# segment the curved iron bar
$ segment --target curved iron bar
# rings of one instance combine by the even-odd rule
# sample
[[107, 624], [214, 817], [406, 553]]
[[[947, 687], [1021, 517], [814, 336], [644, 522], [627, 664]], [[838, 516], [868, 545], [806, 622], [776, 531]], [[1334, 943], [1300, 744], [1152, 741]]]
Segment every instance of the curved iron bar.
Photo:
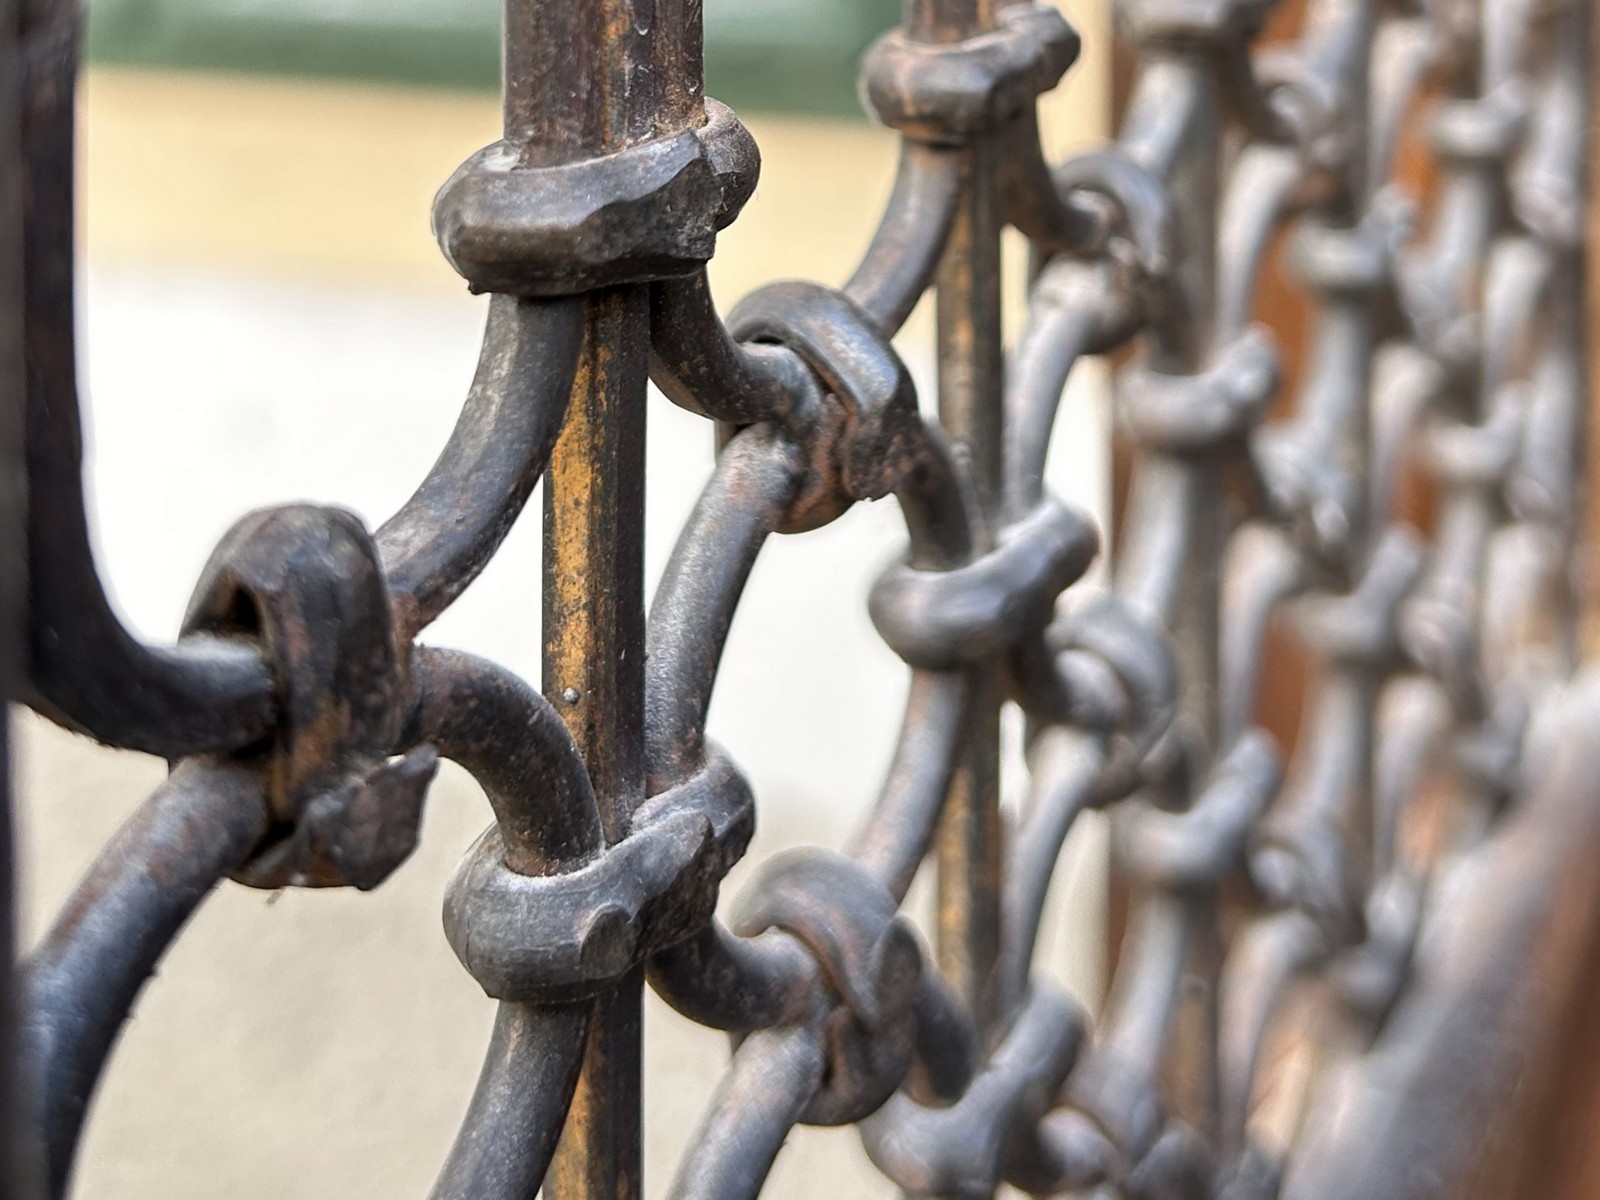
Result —
[[741, 1044], [720, 1080], [688, 1153], [681, 1159], [668, 1194], [674, 1200], [741, 1200], [757, 1196], [778, 1154], [824, 1075], [826, 1060], [818, 1033], [804, 1026], [756, 1031]]
[[963, 157], [955, 151], [904, 140], [894, 187], [880, 222], [859, 263], [842, 290], [891, 335], [903, 325], [932, 280], [955, 217], [960, 191]]
[[648, 794], [662, 791], [692, 774], [703, 758], [705, 721], [722, 652], [740, 596], [762, 545], [777, 526], [798, 488], [800, 466], [791, 447], [771, 430], [760, 426], [741, 432], [723, 449], [717, 468], [688, 521], [659, 584], [647, 629], [646, 670], [646, 759], [649, 773]]
[[510, 1200], [535, 1194], [544, 1179], [570, 1105], [586, 1043], [590, 1016], [588, 1004], [559, 1009], [514, 1003], [499, 1004], [489, 1048], [469, 1109], [430, 1195], [431, 1200]]
[[1030, 793], [1007, 866], [1005, 902], [1005, 984], [1011, 997], [1021, 994], [1031, 967], [1040, 924], [1046, 909], [1046, 898], [1064, 845], [1078, 816], [1099, 801], [1101, 778], [1110, 757], [1101, 739], [1052, 728], [1039, 734], [1032, 749]]
[[1044, 267], [1031, 292], [1029, 318], [1009, 361], [1005, 396], [1007, 485], [1006, 510], [1011, 520], [1018, 520], [1043, 499], [1046, 460], [1063, 391], [1074, 367], [1082, 357], [1112, 350], [1133, 325], [1127, 298], [1110, 289], [1102, 267], [1059, 258]]
[[788, 418], [799, 407], [812, 407], [818, 402], [810, 372], [793, 352], [782, 347], [736, 343], [723, 324], [712, 299], [706, 274], [702, 271], [685, 278], [660, 281], [651, 288], [651, 379], [670, 400], [689, 411], [740, 426]]
[[1009, 224], [1029, 239], [1045, 255], [1087, 250], [1098, 240], [1103, 232], [1103, 215], [1070, 194], [1063, 195], [1042, 149], [1036, 111], [1028, 110], [1012, 123], [1002, 135], [1003, 146], [999, 180]]
[[74, 220], [74, 102], [80, 19], [78, 6], [59, 0], [33, 0], [20, 7], [22, 94], [21, 166], [24, 218], [22, 272], [26, 353], [24, 444], [28, 486], [28, 677], [31, 702], [52, 717], [110, 744], [170, 756], [237, 747], [258, 740], [272, 728], [273, 686], [265, 666], [248, 646], [204, 638], [175, 647], [147, 647], [136, 640], [114, 614], [93, 564], [81, 476], [82, 438], [76, 377]]
[[135, 999], [171, 943], [214, 887], [244, 862], [268, 834], [270, 823], [264, 790], [255, 772], [242, 766], [196, 759], [185, 762], [152, 794], [106, 846], [28, 962], [24, 976], [28, 1014], [23, 1027], [23, 1053], [38, 1088], [37, 1104], [49, 1196], [65, 1196], [82, 1125], [103, 1069]]
[[598, 852], [604, 842], [592, 784], [571, 737], [550, 702], [513, 674], [491, 662], [457, 651], [420, 646], [413, 662], [412, 687], [416, 697], [402, 739], [405, 744], [427, 744], [468, 771], [485, 790], [507, 847], [509, 864], [524, 874], [545, 874], [581, 862]]
[[[92, 563], [81, 474], [82, 450], [75, 367], [72, 179], [77, 17], [74, 5], [42, 1], [29, 7], [24, 141], [27, 248], [24, 272], [29, 352], [27, 458], [32, 504], [29, 586], [33, 622], [30, 675], [41, 711], [106, 743], [176, 758], [194, 752], [231, 750], [260, 740], [272, 728], [273, 682], [249, 646], [213, 638], [191, 637], [173, 647], [143, 646], [113, 613]], [[524, 300], [501, 295], [492, 301], [478, 372], [452, 437], [417, 493], [377, 532], [402, 642], [408, 642], [460, 594], [493, 555], [527, 500], [563, 422], [582, 332], [583, 305], [577, 300]]]
[[[1578, 799], [1590, 702], [1551, 733], [1547, 701], [1571, 696], [1578, 603], [1562, 572], [1580, 480], [1582, 288], [1576, 267], [1588, 95], [1584, 5], [1406, 10], [1359, 0], [1318, 0], [1287, 46], [1251, 53], [1268, 3], [1128, 4], [1140, 65], [1119, 144], [1053, 167], [1042, 159], [1034, 102], [1076, 52], [1073, 33], [1041, 5], [911, 0], [866, 89], [904, 134], [895, 190], [860, 266], [842, 290], [779, 284], [722, 323], [703, 264], [754, 183], [754, 149], [729, 112], [703, 99], [697, 9], [663, 6], [654, 25], [585, 19], [583, 6], [511, 0], [505, 141], [471, 160], [440, 196], [440, 241], [475, 289], [495, 291], [477, 377], [449, 445], [411, 501], [368, 543], [348, 519], [309, 508], [282, 528], [343, 531], [345, 557], [206, 584], [219, 608], [173, 650], [140, 646], [113, 616], [88, 555], [72, 362], [70, 164], [76, 21], [60, 0], [24, 0], [26, 291], [34, 703], [106, 740], [188, 757], [113, 843], [33, 962], [29, 1050], [38, 1064], [52, 1188], [60, 1195], [92, 1088], [141, 981], [211, 885], [289, 844], [333, 862], [406, 852], [434, 752], [459, 760], [486, 786], [497, 822], [451, 887], [451, 944], [501, 1005], [479, 1086], [434, 1195], [586, 1197], [594, 1183], [634, 1192], [628, 1006], [641, 972], [679, 1012], [740, 1039], [672, 1194], [755, 1196], [795, 1124], [861, 1122], [871, 1157], [909, 1194], [985, 1196], [1004, 1180], [1041, 1194], [1094, 1188], [1127, 1197], [1335, 1188], [1411, 1196], [1411, 1162], [1462, 1169], [1449, 1129], [1387, 1120], [1389, 1093], [1421, 1091], [1471, 1125], [1509, 1054], [1478, 1074], [1451, 1052], [1477, 996], [1502, 1017], [1521, 1001], [1497, 965], [1556, 908], [1555, 890], [1525, 887], [1528, 862], [1566, 878], [1595, 810]], [[751, 835], [749, 788], [704, 731], [720, 660], [748, 576], [769, 533], [810, 528], [893, 491], [911, 544], [874, 593], [873, 615], [913, 673], [894, 761], [847, 857], [812, 852], [777, 859], [731, 931], [714, 915], [718, 884]], [[574, 601], [560, 564], [585, 560], [606, 596], [550, 609], [547, 661], [634, 656], [587, 697], [547, 670], [549, 697], [471, 656], [410, 644], [491, 557], [552, 455], [553, 587]], [[1079, 1061], [1080, 1019], [1037, 983], [1030, 963], [1064, 839], [1087, 807], [1109, 807], [1132, 906], [1102, 1033]], [[673, 402], [722, 424], [719, 463], [676, 548], [646, 626], [623, 609], [638, 572], [560, 543], [575, 530], [626, 540], [638, 490], [607, 457], [638, 449], [646, 369]], [[1043, 492], [1052, 425], [1076, 361], [1133, 343], [1119, 391], [1135, 464], [1113, 588], [1055, 611], [1095, 546], [1091, 528]], [[1279, 386], [1274, 346], [1249, 323], [1271, 240], [1293, 216], [1296, 271], [1317, 306], [1308, 370], [1284, 420], [1260, 427]], [[1286, 774], [1254, 721], [1269, 628], [1287, 610], [1318, 659], [1306, 693], [1315, 711]], [[1427, 243], [1401, 255], [1410, 228], [1391, 184], [1402, 123], [1429, 85], [1449, 93], [1434, 136], [1446, 181]], [[891, 336], [930, 289], [941, 308], [940, 420], [923, 419]], [[1030, 800], [1004, 853], [994, 775], [1001, 690], [1029, 717]], [[1268, 1145], [1256, 1130], [1271, 1046], [1289, 1036], [1330, 1065]], [[994, 286], [1005, 224], [1034, 242], [1030, 319], [1003, 378]], [[1417, 541], [1391, 524], [1402, 479], [1420, 475], [1443, 503], [1423, 583]], [[920, 864], [940, 860], [937, 970], [898, 914]], [[368, 594], [313, 598], [286, 586], [367, 587], [393, 628], [323, 631]], [[1352, 1128], [1368, 1132], [1387, 1176], [1338, 1174]], [[1237, 528], [1222, 485], [1236, 465], [1257, 493]], [[1319, 1021], [1302, 1030], [1290, 997], [1315, 978]], [[1465, 911], [1503, 947], [1488, 958], [1453, 920]], [[317, 879], [372, 886], [378, 870]]]
[[583, 328], [584, 306], [576, 300], [531, 300], [503, 295], [492, 297], [478, 370], [450, 439], [414, 495], [374, 534], [390, 591], [398, 637], [408, 643], [462, 593], [492, 557], [521, 512], [544, 468], [566, 415]]

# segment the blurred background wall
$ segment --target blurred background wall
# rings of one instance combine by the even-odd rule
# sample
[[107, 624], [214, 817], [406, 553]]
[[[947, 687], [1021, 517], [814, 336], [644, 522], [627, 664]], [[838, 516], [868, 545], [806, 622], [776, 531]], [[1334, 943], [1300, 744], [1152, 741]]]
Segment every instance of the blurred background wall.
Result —
[[[81, 331], [89, 419], [89, 472], [101, 569], [125, 618], [151, 638], [172, 638], [193, 580], [220, 534], [248, 507], [301, 498], [344, 504], [375, 525], [404, 499], [443, 443], [473, 370], [484, 310], [440, 259], [427, 227], [431, 194], [466, 155], [497, 136], [497, 0], [91, 0], [91, 64], [83, 80], [80, 141]], [[95, 1105], [78, 1170], [78, 1195], [285, 1200], [423, 1195], [458, 1125], [485, 1045], [493, 1008], [454, 961], [439, 928], [443, 883], [490, 813], [471, 780], [447, 765], [433, 791], [420, 852], [376, 893], [261, 893], [227, 885], [207, 904], [141, 999]], [[865, 587], [904, 540], [893, 500], [857, 508], [828, 530], [771, 544], [757, 568], [730, 643], [710, 727], [755, 783], [761, 826], [752, 859], [798, 841], [837, 845], [872, 801], [900, 719], [907, 674], [871, 631]], [[860, 117], [853, 98], [854, 56], [895, 18], [896, 0], [706, 0], [709, 92], [739, 107], [764, 152], [761, 184], [741, 218], [721, 239], [711, 278], [724, 307], [761, 282], [789, 275], [840, 283], [865, 245], [890, 186], [895, 140]], [[102, 750], [19, 713], [25, 942], [35, 940], [97, 849], [164, 773], [160, 761]], [[492, 566], [426, 639], [492, 656], [538, 679], [538, 498]], [[726, 1041], [651, 1003], [647, 1013], [647, 1192], [658, 1195], [727, 1055]], [[650, 416], [648, 562], [654, 577], [712, 464], [709, 428], [654, 396]], [[1057, 888], [1044, 941], [1050, 971], [1087, 997], [1098, 990], [1097, 858], [1082, 843]], [[1068, 0], [1088, 51], [1043, 115], [1054, 155], [1098, 139], [1106, 123], [1107, 65], [1100, 0]], [[851, 1132], [800, 1131], [782, 1156], [769, 1195], [886, 1196]], [[1098, 390], [1091, 374], [1071, 387], [1052, 473], [1057, 490], [1102, 512], [1107, 488]], [[899, 342], [919, 382], [931, 376], [931, 312], [918, 312]], [[1010, 321], [1019, 314], [1023, 248], [1011, 244]]]

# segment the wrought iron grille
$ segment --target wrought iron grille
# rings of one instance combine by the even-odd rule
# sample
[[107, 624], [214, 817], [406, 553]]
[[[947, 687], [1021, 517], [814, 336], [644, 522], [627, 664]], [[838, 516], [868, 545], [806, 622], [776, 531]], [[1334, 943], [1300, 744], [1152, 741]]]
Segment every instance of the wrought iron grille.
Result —
[[[144, 979], [215, 886], [376, 888], [410, 852], [438, 757], [456, 759], [482, 783], [496, 815], [448, 887], [444, 929], [462, 964], [500, 1006], [479, 1084], [434, 1195], [568, 1199], [640, 1196], [640, 1000], [646, 982], [687, 1018], [732, 1034], [732, 1058], [667, 1193], [680, 1198], [754, 1196], [795, 1124], [854, 1124], [888, 1182], [911, 1196], [1064, 1195], [1305, 1199], [1507, 1194], [1551, 1095], [1600, 942], [1599, 696], [1581, 681], [1590, 6], [1580, 0], [1314, 0], [1292, 21], [1270, 0], [1127, 0], [1117, 14], [1130, 65], [1120, 136], [1062, 164], [1041, 154], [1034, 102], [1072, 67], [1079, 38], [1054, 7], [1024, 0], [916, 0], [865, 58], [862, 97], [902, 138], [898, 179], [875, 238], [846, 284], [775, 282], [718, 316], [703, 267], [757, 181], [758, 150], [732, 111], [703, 95], [698, 0], [506, 0], [504, 134], [445, 183], [433, 214], [441, 249], [475, 292], [493, 293], [479, 369], [452, 438], [410, 501], [374, 533], [340, 509], [299, 503], [246, 515], [216, 548], [174, 646], [144, 646], [116, 622], [89, 554], [74, 368], [73, 127], [79, 15], [70, 0], [24, 0], [8, 17], [1, 223], [18, 267], [5, 276], [6, 490], [7, 686], [41, 713], [104, 743], [166, 756], [172, 774], [117, 834], [19, 976], [8, 1194], [64, 1194], [97, 1079]], [[892, 494], [905, 517], [909, 549], [870, 588], [871, 618], [913, 675], [903, 729], [878, 800], [845, 851], [798, 849], [770, 861], [739, 903], [718, 909], [719, 883], [747, 846], [758, 806], [733, 757], [703, 734], [723, 641], [761, 546]], [[489, 560], [541, 477], [546, 481], [543, 690], [487, 661], [416, 641]], [[1095, 1022], [1029, 969], [1064, 837], [1089, 809], [1111, 814], [1118, 898], [1111, 993]], [[1115, 354], [1126, 488], [1115, 548], [1042, 485], [1052, 426], [1075, 363]], [[720, 455], [646, 616], [642, 575], [646, 385], [714, 423]], [[1306, 653], [1304, 730], [1274, 738], [1259, 695], [1263, 669], [1290, 643]], [[891, 338], [930, 288], [938, 306], [938, 395], [919, 398]], [[1002, 342], [1000, 233], [1010, 225], [1032, 244], [1027, 326], [1009, 349]], [[1279, 237], [1308, 315], [1303, 347], [1257, 322]], [[997, 801], [1002, 706], [1026, 714], [1029, 797], [1010, 824]], [[938, 878], [932, 949], [899, 912], [915, 873], [930, 860]], [[1096, 555], [1109, 555], [1108, 584], [1079, 582]]]

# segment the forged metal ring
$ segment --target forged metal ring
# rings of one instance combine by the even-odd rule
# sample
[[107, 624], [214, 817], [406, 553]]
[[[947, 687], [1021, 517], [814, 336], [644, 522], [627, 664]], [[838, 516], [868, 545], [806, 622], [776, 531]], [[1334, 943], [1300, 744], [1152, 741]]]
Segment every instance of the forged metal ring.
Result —
[[886, 642], [909, 665], [931, 669], [952, 669], [985, 659], [1043, 629], [1050, 619], [1057, 596], [1085, 573], [1099, 548], [1098, 530], [1088, 518], [1055, 498], [1048, 498], [1025, 517], [1001, 532], [998, 547], [965, 566], [945, 571], [919, 570], [904, 562], [892, 565], [874, 584], [868, 600], [873, 623]]
[[183, 633], [258, 640], [275, 679], [280, 720], [265, 762], [266, 789], [274, 821], [284, 831], [235, 874], [236, 880], [258, 888], [346, 886], [368, 889], [383, 881], [415, 848], [424, 796], [438, 764], [434, 750], [422, 746], [391, 762], [402, 731], [408, 648], [398, 645], [376, 546], [358, 518], [345, 510], [296, 504], [250, 513], [225, 535], [202, 573], [183, 625]]
[[747, 782], [727, 756], [713, 749], [699, 773], [641, 805], [628, 836], [569, 872], [539, 876], [523, 875], [507, 866], [499, 825], [490, 826], [470, 850], [448, 885], [444, 911], [445, 934], [461, 963], [491, 998], [516, 1002], [565, 1003], [600, 993], [650, 955], [693, 934], [711, 919], [722, 878], [744, 852], [754, 828], [754, 801]]
[[997, 28], [953, 43], [923, 43], [899, 28], [884, 34], [868, 51], [862, 62], [861, 89], [863, 102], [878, 120], [908, 138], [936, 145], [958, 145], [1020, 116], [1041, 94], [1053, 89], [1078, 56], [1082, 40], [1058, 10], [1046, 4], [1028, 3], [1001, 10]]
[[806, 478], [779, 527], [780, 532], [805, 532], [833, 521], [857, 501], [878, 499], [894, 490], [911, 463], [922, 428], [914, 385], [901, 357], [873, 319], [840, 291], [810, 282], [784, 281], [764, 286], [741, 300], [727, 317], [730, 334], [742, 342], [784, 345], [798, 355], [822, 382], [828, 394], [814, 411], [797, 413], [790, 429], [807, 461]]
[[574, 295], [605, 286], [689, 275], [712, 257], [717, 232], [731, 222], [755, 188], [760, 154], [747, 130], [727, 107], [707, 98], [705, 125], [586, 160], [545, 166], [525, 166], [520, 147], [500, 140], [469, 158], [440, 189], [433, 207], [433, 228], [444, 255], [474, 293], [497, 292], [529, 297]]

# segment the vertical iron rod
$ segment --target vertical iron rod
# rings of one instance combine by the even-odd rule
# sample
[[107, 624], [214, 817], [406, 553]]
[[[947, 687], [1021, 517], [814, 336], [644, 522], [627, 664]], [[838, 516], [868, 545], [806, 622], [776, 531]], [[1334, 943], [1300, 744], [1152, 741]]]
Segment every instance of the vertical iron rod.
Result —
[[[544, 484], [543, 689], [572, 732], [593, 781], [607, 841], [614, 844], [627, 834], [632, 813], [643, 797], [643, 556], [645, 411], [648, 353], [648, 293], [642, 284], [594, 292], [568, 420], [553, 452]], [[673, 76], [696, 75], [698, 8], [684, 0], [604, 0], [578, 5], [547, 0], [506, 0], [505, 115], [507, 137], [522, 146], [528, 162], [556, 163], [614, 151], [655, 136], [663, 119], [686, 125], [699, 105], [698, 85]], [[551, 1200], [635, 1199], [641, 1192], [641, 972], [636, 971], [595, 1003], [577, 1090], [544, 1187]]]
[[[632, 812], [643, 797], [643, 491], [648, 301], [644, 288], [630, 285], [593, 298], [585, 349], [579, 364], [569, 419], [553, 453], [545, 484], [544, 623], [544, 687], [573, 733], [593, 780], [607, 839], [612, 845], [626, 835]], [[640, 1086], [642, 972], [636, 971], [596, 1003], [575, 1099], [545, 1187], [550, 1200], [592, 1200], [599, 1197], [637, 1198], [640, 1194]]]
[[[1004, 223], [996, 180], [999, 154], [993, 137], [980, 137], [966, 151], [960, 201], [936, 279], [939, 413], [959, 452], [967, 458], [984, 525], [979, 551], [990, 549], [1003, 501], [1003, 355], [1000, 306], [1001, 281], [1000, 234]], [[977, 667], [981, 675], [972, 732], [959, 766], [937, 838], [937, 959], [981, 1028], [996, 1018], [1003, 830], [999, 805], [999, 747], [1000, 681], [994, 664]], [[934, 41], [955, 40], [993, 27], [995, 6], [983, 0], [910, 5], [908, 25]]]
[[[553, 452], [545, 480], [543, 689], [571, 730], [593, 781], [608, 844], [622, 840], [644, 792], [643, 727], [644, 608], [643, 568], [645, 405], [648, 377], [649, 313], [647, 285], [632, 285], [594, 292], [568, 420]], [[506, 113], [507, 137], [521, 135], [530, 161], [553, 162], [609, 152], [697, 123], [703, 113], [700, 5], [694, 0], [600, 0], [587, 4], [506, 0]], [[550, 1200], [634, 1199], [641, 1194], [641, 1016], [642, 968], [596, 1002], [577, 1089], [544, 1189]]]

